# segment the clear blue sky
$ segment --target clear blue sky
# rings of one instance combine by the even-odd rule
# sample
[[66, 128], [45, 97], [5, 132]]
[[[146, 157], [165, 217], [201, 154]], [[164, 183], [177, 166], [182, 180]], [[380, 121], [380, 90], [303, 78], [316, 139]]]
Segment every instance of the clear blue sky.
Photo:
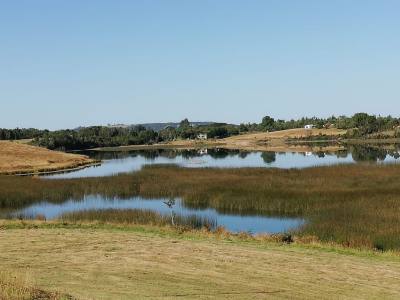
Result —
[[349, 115], [358, 111], [399, 116], [400, 112], [400, 0], [332, 0], [328, 1], [314, 0], [241, 0], [132, 0], [128, 1], [72, 0], [0, 0], [0, 127], [72, 128], [81, 125], [170, 121], [178, 121], [186, 117], [193, 121], [258, 122], [265, 115], [286, 119], [307, 116]]

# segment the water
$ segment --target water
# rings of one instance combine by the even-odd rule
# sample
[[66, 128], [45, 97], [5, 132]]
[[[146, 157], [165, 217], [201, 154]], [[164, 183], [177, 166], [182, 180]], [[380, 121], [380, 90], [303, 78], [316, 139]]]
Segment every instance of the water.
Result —
[[353, 147], [348, 150], [328, 153], [323, 152], [307, 153], [263, 152], [248, 152], [235, 150], [217, 149], [181, 150], [171, 149], [122, 152], [86, 152], [86, 154], [92, 157], [103, 161], [100, 166], [95, 166], [67, 173], [59, 173], [46, 176], [52, 178], [72, 178], [91, 177], [108, 176], [126, 172], [139, 171], [144, 165], [159, 164], [175, 164], [183, 167], [192, 168], [206, 167], [229, 168], [256, 167], [293, 168], [304, 168], [316, 166], [324, 166], [337, 164], [366, 162], [381, 163], [388, 163], [395, 162], [400, 158], [399, 149], [390, 151], [379, 149], [360, 147]]
[[[47, 202], [36, 203], [24, 208], [9, 212], [7, 214], [15, 217], [19, 216], [32, 217], [39, 215], [45, 216], [47, 220], [59, 217], [64, 213], [93, 209], [144, 209], [154, 211], [163, 214], [169, 215], [171, 211], [164, 203], [165, 199], [144, 199], [140, 197], [136, 197], [126, 200], [116, 198], [112, 199], [108, 199], [98, 196], [87, 196], [81, 201], [69, 200], [65, 202], [56, 204]], [[199, 217], [206, 217], [216, 221], [218, 226], [223, 226], [227, 229], [232, 232], [268, 233], [277, 233], [286, 232], [291, 229], [294, 229], [303, 224], [305, 220], [298, 218], [288, 218], [270, 217], [255, 215], [244, 215], [226, 214], [218, 212], [214, 209], [210, 208], [203, 209], [187, 208], [180, 199], [176, 199], [176, 203], [173, 209], [176, 214], [182, 216], [195, 215]]]
[[[188, 168], [216, 167], [221, 168], [264, 167], [285, 168], [303, 168], [315, 166], [324, 166], [338, 164], [361, 163], [393, 163], [398, 161], [400, 157], [399, 146], [394, 146], [390, 150], [368, 147], [353, 146], [346, 150], [328, 153], [323, 152], [307, 153], [250, 152], [236, 150], [216, 149], [182, 150], [175, 149], [120, 152], [90, 152], [84, 153], [94, 158], [102, 160], [102, 164], [97, 167], [91, 167], [68, 173], [53, 174], [45, 177], [54, 179], [61, 178], [77, 178], [107, 176], [126, 172], [139, 171], [144, 165], [159, 164], [174, 164]], [[146, 199], [139, 197], [135, 197], [128, 199], [108, 199], [100, 196], [88, 195], [81, 202], [71, 199], [59, 204], [44, 202], [37, 199], [36, 203], [17, 210], [8, 211], [7, 213], [16, 216], [23, 215], [31, 217], [38, 215], [43, 215], [48, 219], [56, 218], [64, 213], [92, 209], [146, 209], [165, 214], [170, 214], [169, 208], [162, 202], [166, 199]], [[281, 233], [301, 226], [305, 221], [300, 218], [284, 218], [277, 216], [273, 217], [257, 214], [242, 215], [234, 212], [221, 212], [211, 208], [197, 208], [187, 207], [182, 200], [178, 199], [174, 208], [175, 213], [182, 216], [195, 215], [202, 218], [206, 217], [215, 220], [219, 226], [223, 226], [233, 232], [272, 233]]]

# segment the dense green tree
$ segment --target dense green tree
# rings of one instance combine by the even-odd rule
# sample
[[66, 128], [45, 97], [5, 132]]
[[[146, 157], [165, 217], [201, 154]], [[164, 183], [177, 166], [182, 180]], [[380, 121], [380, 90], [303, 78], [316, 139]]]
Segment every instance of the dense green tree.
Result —
[[270, 131], [274, 129], [275, 129], [275, 122], [274, 118], [273, 118], [269, 116], [265, 116], [262, 120], [261, 127], [264, 129], [262, 130]]
[[190, 123], [188, 119], [186, 118], [180, 122], [179, 128], [186, 128], [190, 127]]
[[226, 127], [214, 127], [209, 130], [208, 135], [209, 138], [224, 138], [228, 136], [228, 131]]

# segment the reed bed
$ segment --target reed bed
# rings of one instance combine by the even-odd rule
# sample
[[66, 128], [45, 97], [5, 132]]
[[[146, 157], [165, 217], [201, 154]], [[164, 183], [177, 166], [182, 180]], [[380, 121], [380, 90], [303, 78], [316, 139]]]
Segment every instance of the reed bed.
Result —
[[201, 218], [194, 215], [184, 216], [178, 215], [174, 216], [174, 223], [172, 223], [172, 217], [169, 215], [164, 215], [150, 210], [130, 209], [125, 209], [121, 210], [115, 209], [107, 209], [103, 210], [97, 209], [92, 210], [87, 210], [67, 213], [62, 215], [59, 219], [62, 221], [77, 223], [82, 222], [93, 222], [117, 224], [127, 224], [163, 226], [172, 226], [185, 229], [203, 229], [212, 230], [217, 227], [217, 222], [210, 218]]
[[80, 199], [86, 195], [93, 194], [124, 199], [136, 196], [147, 198], [181, 198], [185, 206], [201, 208], [211, 207], [220, 212], [228, 212], [234, 214], [254, 214], [268, 216], [299, 217], [307, 219], [306, 224], [296, 232], [297, 235], [316, 236], [322, 241], [335, 242], [351, 247], [367, 247], [381, 250], [400, 249], [400, 165], [383, 165], [357, 164], [289, 170], [257, 168], [227, 169], [213, 169], [209, 168], [187, 169], [174, 166], [148, 166], [135, 173], [99, 178], [67, 179], [54, 180], [33, 178], [0, 177], [0, 208], [20, 207], [38, 201], [62, 202], [68, 199]]

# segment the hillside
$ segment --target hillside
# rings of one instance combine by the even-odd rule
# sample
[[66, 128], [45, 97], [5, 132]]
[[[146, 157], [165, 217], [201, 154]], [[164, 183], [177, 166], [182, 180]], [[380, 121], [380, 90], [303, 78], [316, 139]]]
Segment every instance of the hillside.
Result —
[[[167, 123], [146, 123], [134, 125], [132, 126], [136, 126], [139, 125], [144, 127], [148, 130], [153, 130], [158, 132], [166, 128], [167, 127], [178, 128], [180, 124], [179, 122], [169, 122]], [[213, 122], [190, 122], [190, 125], [194, 127], [201, 126], [209, 125], [215, 123]]]
[[340, 136], [345, 134], [347, 130], [341, 130], [333, 128], [331, 129], [314, 129], [308, 130], [301, 128], [293, 129], [271, 132], [262, 132], [245, 134], [229, 137], [219, 141], [219, 142], [224, 144], [225, 147], [234, 149], [258, 150], [281, 151], [313, 151], [312, 147], [308, 145], [292, 145], [286, 140], [293, 138], [300, 138], [311, 137], [320, 135], [333, 136]]
[[49, 150], [42, 148], [14, 142], [4, 141], [0, 141], [0, 174], [11, 174], [48, 172], [66, 169], [71, 169], [94, 163], [95, 161], [85, 156], [54, 151]]

